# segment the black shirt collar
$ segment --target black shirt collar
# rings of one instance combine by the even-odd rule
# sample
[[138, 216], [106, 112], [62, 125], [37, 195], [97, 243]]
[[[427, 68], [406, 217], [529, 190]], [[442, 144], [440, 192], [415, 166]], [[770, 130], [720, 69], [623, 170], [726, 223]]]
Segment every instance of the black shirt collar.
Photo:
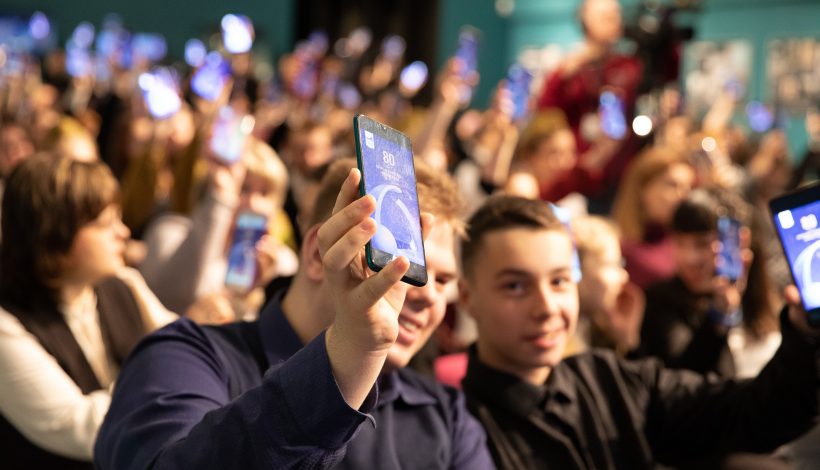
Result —
[[576, 400], [576, 392], [573, 382], [560, 365], [551, 371], [550, 375], [545, 384], [538, 386], [531, 384], [509, 373], [496, 369], [481, 362], [477, 354], [477, 349], [474, 344], [470, 349], [467, 373], [463, 382], [464, 390], [479, 397], [480, 401], [509, 410], [519, 416], [526, 417], [537, 410], [542, 410], [550, 400], [557, 400], [565, 402], [572, 402]]

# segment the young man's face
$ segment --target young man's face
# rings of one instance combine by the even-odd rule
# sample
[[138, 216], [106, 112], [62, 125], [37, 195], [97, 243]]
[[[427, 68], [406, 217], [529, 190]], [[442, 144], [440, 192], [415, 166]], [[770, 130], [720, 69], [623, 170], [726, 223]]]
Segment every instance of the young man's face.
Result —
[[477, 323], [479, 335], [478, 350], [480, 359], [490, 366], [513, 374], [534, 383], [543, 382], [549, 370], [561, 361], [567, 341], [575, 330], [578, 314], [578, 290], [571, 276], [572, 244], [567, 233], [560, 230], [546, 230], [526, 228], [514, 228], [489, 232], [482, 237], [480, 251], [460, 288], [461, 300]]
[[457, 278], [457, 263], [454, 252], [454, 230], [448, 222], [440, 222], [435, 224], [424, 245], [428, 272], [428, 283], [423, 287], [409, 287], [399, 319], [399, 334], [396, 342], [391, 349], [386, 360], [386, 367], [393, 369], [405, 367], [416, 353], [421, 349], [443, 319], [446, 310], [447, 298], [445, 287]]
[[684, 284], [691, 292], [698, 294], [705, 294], [711, 292], [717, 265], [719, 243], [716, 232], [711, 232], [697, 233], [678, 233], [674, 234], [675, 253], [677, 273]]

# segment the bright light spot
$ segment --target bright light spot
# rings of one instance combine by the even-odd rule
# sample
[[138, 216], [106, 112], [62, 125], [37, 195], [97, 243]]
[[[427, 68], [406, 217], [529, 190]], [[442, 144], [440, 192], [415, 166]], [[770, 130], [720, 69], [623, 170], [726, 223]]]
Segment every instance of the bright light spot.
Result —
[[250, 21], [247, 17], [239, 15], [227, 14], [222, 18], [221, 22], [223, 37], [223, 41], [225, 48], [228, 52], [236, 54], [247, 52], [252, 48], [254, 34], [252, 25]]
[[653, 126], [652, 120], [647, 116], [643, 115], [639, 115], [634, 118], [632, 124], [632, 128], [635, 134], [642, 137], [646, 136], [652, 132]]
[[706, 137], [702, 139], [701, 145], [703, 150], [707, 152], [711, 152], [715, 150], [717, 148], [717, 144], [716, 140], [712, 137]]
[[192, 67], [197, 68], [201, 66], [204, 62], [207, 54], [207, 50], [203, 42], [197, 39], [189, 39], [185, 45], [185, 62]]
[[38, 11], [33, 14], [29, 23], [29, 31], [32, 38], [36, 40], [43, 40], [47, 38], [50, 33], [50, 24], [48, 19], [44, 13]]

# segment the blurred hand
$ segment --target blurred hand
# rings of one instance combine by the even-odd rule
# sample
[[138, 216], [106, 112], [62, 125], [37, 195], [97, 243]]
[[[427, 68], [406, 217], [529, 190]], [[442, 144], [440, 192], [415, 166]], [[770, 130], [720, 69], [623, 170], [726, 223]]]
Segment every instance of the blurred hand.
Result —
[[227, 166], [217, 161], [213, 158], [209, 158], [209, 176], [213, 193], [220, 201], [238, 201], [239, 199], [242, 186], [246, 173], [246, 167], [240, 162]]
[[264, 287], [276, 276], [277, 270], [277, 253], [280, 246], [279, 242], [269, 235], [264, 235], [256, 245], [256, 261], [257, 265], [256, 278], [254, 285], [256, 287]]
[[815, 338], [820, 338], [820, 328], [811, 326], [808, 321], [808, 317], [802, 305], [800, 294], [796, 286], [790, 285], [784, 289], [784, 296], [789, 306], [789, 318], [792, 324], [802, 333], [807, 336]]
[[464, 99], [465, 93], [477, 85], [479, 77], [477, 72], [472, 72], [468, 74], [464, 73], [465, 64], [459, 58], [452, 58], [447, 64], [442, 72], [438, 77], [436, 89], [436, 97], [442, 100], [445, 105], [456, 106], [460, 106], [465, 105]]
[[609, 313], [609, 319], [613, 336], [620, 350], [627, 352], [637, 347], [640, 343], [640, 331], [643, 319], [645, 308], [645, 295], [641, 288], [632, 282], [627, 282], [623, 287], [616, 300], [615, 309]]

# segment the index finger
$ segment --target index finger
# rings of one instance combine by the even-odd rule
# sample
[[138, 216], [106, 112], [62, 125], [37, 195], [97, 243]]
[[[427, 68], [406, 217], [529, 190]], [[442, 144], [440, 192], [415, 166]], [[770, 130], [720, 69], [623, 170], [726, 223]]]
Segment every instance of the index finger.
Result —
[[361, 172], [356, 168], [351, 168], [348, 175], [343, 183], [333, 209], [332, 214], [335, 214], [354, 202], [359, 196], [359, 185], [361, 178]]

